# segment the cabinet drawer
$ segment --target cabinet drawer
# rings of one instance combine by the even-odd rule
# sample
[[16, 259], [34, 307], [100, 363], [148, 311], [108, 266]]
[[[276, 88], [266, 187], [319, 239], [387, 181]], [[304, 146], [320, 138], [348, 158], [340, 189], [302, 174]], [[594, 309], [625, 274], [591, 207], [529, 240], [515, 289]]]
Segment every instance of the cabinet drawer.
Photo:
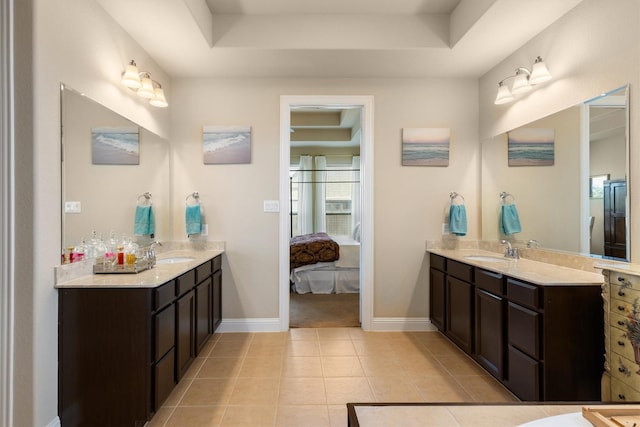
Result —
[[635, 372], [638, 371], [638, 365], [634, 362], [619, 355], [612, 353], [610, 362], [611, 366], [611, 374], [612, 378], [616, 378], [620, 381], [632, 387], [637, 380], [636, 377], [639, 375]]
[[489, 271], [476, 268], [475, 275], [475, 282], [476, 286], [494, 294], [500, 295], [500, 296], [504, 295], [504, 276], [500, 273], [491, 272]]
[[446, 271], [446, 258], [443, 257], [438, 255], [432, 254], [430, 254], [430, 267], [441, 271]]
[[510, 345], [508, 350], [509, 356], [508, 382], [510, 390], [519, 398], [524, 401], [536, 401], [540, 400], [540, 363], [511, 346]]
[[196, 280], [195, 282], [196, 276], [195, 269], [184, 274], [176, 279], [177, 286], [176, 287], [176, 296], [180, 296], [184, 294], [190, 290], [195, 286]]
[[613, 369], [613, 365], [616, 365], [618, 357], [622, 356], [623, 357], [630, 360], [635, 360], [635, 353], [633, 347], [624, 330], [612, 327], [610, 330], [610, 337], [609, 335], [611, 353], [609, 358]]
[[175, 363], [175, 352], [172, 348], [154, 367], [155, 386], [154, 389], [154, 410], [156, 411], [160, 409], [163, 403], [170, 394], [175, 385], [174, 375]]
[[632, 288], [628, 286], [628, 282], [621, 283], [615, 282], [610, 284], [610, 293], [611, 297], [627, 302], [632, 303], [636, 300], [640, 298], [640, 291]]
[[536, 308], [541, 308], [541, 299], [542, 289], [534, 285], [509, 278], [507, 278], [507, 288], [508, 296], [510, 300], [529, 307]]
[[447, 262], [447, 273], [452, 276], [458, 278], [467, 282], [473, 282], [473, 267], [469, 265], [462, 263], [449, 259]]
[[636, 291], [640, 291], [640, 276], [631, 275], [612, 271], [610, 271], [608, 278], [611, 285], [621, 284], [630, 289]]
[[175, 344], [175, 305], [170, 305], [159, 313], [154, 316], [155, 332], [155, 350], [154, 361], [160, 360]]
[[614, 377], [611, 377], [611, 401], [617, 401], [636, 402], [640, 401], [640, 392], [637, 391], [624, 382], [621, 381]]
[[216, 257], [212, 260], [213, 270], [213, 272], [220, 270], [222, 265], [222, 256], [220, 255]]
[[172, 302], [175, 298], [175, 282], [173, 280], [155, 289], [154, 290], [154, 303], [153, 310], [159, 309], [167, 305]]
[[211, 275], [213, 271], [212, 268], [212, 262], [211, 260], [202, 264], [196, 268], [196, 283], [200, 283], [205, 279]]
[[540, 345], [540, 332], [541, 314], [513, 303], [509, 302], [508, 307], [508, 335], [510, 344], [536, 359], [540, 359], [541, 352]]

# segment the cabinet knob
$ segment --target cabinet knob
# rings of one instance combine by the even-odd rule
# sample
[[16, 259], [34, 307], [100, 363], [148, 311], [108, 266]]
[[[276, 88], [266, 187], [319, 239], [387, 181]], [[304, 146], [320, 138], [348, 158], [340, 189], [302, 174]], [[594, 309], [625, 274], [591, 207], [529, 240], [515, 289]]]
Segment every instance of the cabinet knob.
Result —
[[618, 368], [619, 372], [623, 373], [627, 372], [627, 371], [626, 367], [622, 366], [621, 366]]
[[617, 324], [620, 326], [624, 326], [625, 323], [623, 322], [625, 321], [619, 320], [618, 319]]
[[619, 290], [618, 293], [619, 296], [625, 296], [626, 294], [621, 290]]
[[618, 343], [619, 346], [625, 346], [625, 345], [624, 341], [619, 340]]
[[619, 312], [620, 311], [624, 311], [625, 307], [620, 305], [618, 307]]
[[617, 281], [618, 280], [620, 282], [624, 282], [625, 279], [622, 277], [618, 277]]
[[626, 400], [626, 398], [624, 394], [618, 394], [618, 398], [621, 400]]

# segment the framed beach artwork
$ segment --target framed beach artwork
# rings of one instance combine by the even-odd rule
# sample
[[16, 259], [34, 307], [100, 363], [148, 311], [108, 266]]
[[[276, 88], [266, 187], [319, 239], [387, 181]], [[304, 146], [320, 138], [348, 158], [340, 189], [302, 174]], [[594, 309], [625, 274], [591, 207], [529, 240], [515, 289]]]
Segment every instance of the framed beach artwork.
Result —
[[521, 128], [508, 133], [508, 166], [553, 166], [555, 154], [554, 148], [555, 134], [554, 129], [544, 128]]
[[91, 129], [92, 155], [92, 163], [96, 165], [139, 165], [139, 129], [135, 126], [127, 126], [125, 127], [97, 127]]
[[242, 164], [251, 163], [251, 127], [247, 126], [237, 126], [233, 127], [227, 126], [204, 126], [203, 131], [203, 152], [204, 164]]
[[450, 137], [450, 128], [403, 128], [402, 133], [402, 166], [449, 166]]

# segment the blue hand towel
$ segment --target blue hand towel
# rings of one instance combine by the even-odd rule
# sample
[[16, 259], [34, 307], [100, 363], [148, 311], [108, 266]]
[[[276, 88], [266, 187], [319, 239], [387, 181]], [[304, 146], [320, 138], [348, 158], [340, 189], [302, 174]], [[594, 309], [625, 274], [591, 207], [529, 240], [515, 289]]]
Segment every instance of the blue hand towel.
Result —
[[501, 205], [500, 226], [500, 232], [505, 235], [509, 235], [521, 232], [521, 226], [515, 203], [510, 205]]
[[449, 229], [450, 233], [459, 236], [465, 236], [467, 231], [467, 222], [466, 209], [464, 205], [453, 205], [453, 203], [450, 207], [449, 222]]
[[202, 229], [202, 224], [201, 209], [199, 204], [195, 205], [188, 205], [186, 208], [185, 220], [186, 222], [186, 231], [187, 235], [200, 234]]
[[134, 235], [148, 235], [153, 236], [155, 224], [154, 223], [154, 215], [153, 210], [151, 205], [136, 205], [134, 224]]

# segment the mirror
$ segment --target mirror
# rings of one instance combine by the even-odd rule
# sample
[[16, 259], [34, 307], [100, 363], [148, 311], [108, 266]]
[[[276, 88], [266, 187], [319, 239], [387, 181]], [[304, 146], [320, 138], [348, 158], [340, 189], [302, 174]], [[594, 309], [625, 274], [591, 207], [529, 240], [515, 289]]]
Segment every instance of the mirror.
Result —
[[[113, 230], [119, 238], [123, 233], [134, 236], [134, 222], [136, 206], [147, 202], [144, 193], [151, 193], [155, 227], [154, 240], [165, 240], [170, 238], [170, 180], [169, 145], [168, 141], [141, 127], [65, 85], [61, 85], [62, 197], [62, 248], [78, 245], [82, 239], [89, 240], [94, 230], [106, 239]], [[116, 148], [137, 146], [138, 156], [128, 147], [125, 154], [114, 155]], [[113, 132], [123, 132], [122, 138], [103, 140]], [[123, 130], [127, 132], [133, 130], [134, 134], [124, 134]], [[92, 142], [101, 140], [101, 145]]]
[[[629, 211], [626, 194], [626, 178], [628, 174], [628, 86], [625, 86], [483, 142], [482, 151], [482, 239], [492, 241], [504, 239], [524, 243], [534, 240], [543, 248], [629, 261]], [[509, 142], [511, 134], [512, 150], [517, 142], [516, 137], [524, 129], [551, 136], [553, 143], [553, 164], [545, 166], [509, 166]], [[499, 215], [502, 201], [500, 192], [511, 194], [516, 205], [522, 228], [520, 233], [505, 236], [499, 230]], [[530, 137], [534, 147], [537, 142], [534, 137]]]

